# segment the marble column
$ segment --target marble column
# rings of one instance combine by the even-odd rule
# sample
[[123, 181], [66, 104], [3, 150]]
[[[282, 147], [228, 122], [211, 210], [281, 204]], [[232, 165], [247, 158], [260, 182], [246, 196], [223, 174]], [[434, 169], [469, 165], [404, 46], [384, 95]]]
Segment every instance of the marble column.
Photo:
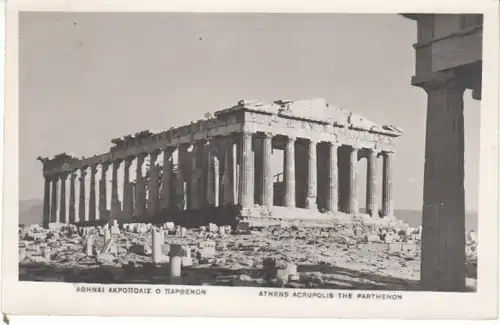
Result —
[[55, 175], [52, 179], [52, 183], [51, 210], [50, 208], [51, 215], [50, 222], [53, 223], [57, 222], [57, 191], [58, 193], [57, 186], [59, 176]]
[[163, 150], [163, 173], [162, 177], [161, 198], [161, 210], [169, 209], [172, 197], [171, 192], [173, 172], [173, 165], [172, 152], [173, 152], [172, 148], [167, 148]]
[[99, 184], [99, 219], [106, 219], [110, 216], [107, 215], [107, 179], [106, 175], [109, 165], [110, 164], [106, 162], [101, 165], [101, 178]]
[[80, 222], [87, 221], [86, 214], [85, 190], [85, 177], [87, 172], [86, 171], [87, 167], [83, 167], [80, 171], [80, 176], [79, 180], [80, 184], [79, 197], [79, 220]]
[[63, 173], [60, 177], [61, 186], [59, 187], [61, 188], [60, 193], [60, 201], [59, 218], [59, 222], [63, 223], [67, 223], [66, 216], [66, 182], [68, 175], [67, 173]]
[[311, 138], [308, 145], [308, 182], [306, 204], [306, 208], [309, 209], [317, 210], [317, 142]]
[[378, 186], [377, 181], [377, 162], [378, 152], [373, 149], [371, 149], [368, 156], [367, 161], [367, 173], [366, 196], [366, 202], [367, 214], [369, 214], [373, 217], [378, 217], [377, 190]]
[[148, 190], [148, 198], [147, 211], [149, 216], [154, 216], [158, 211], [159, 189], [159, 172], [158, 167], [156, 164], [157, 159], [160, 152], [158, 151], [153, 151], [150, 155], [150, 163], [149, 174], [150, 174]]
[[393, 201], [392, 194], [393, 196], [392, 183], [392, 159], [393, 153], [385, 151], [383, 154], [383, 183], [382, 185], [383, 189], [382, 208], [384, 217], [394, 217]]
[[136, 176], [135, 193], [135, 214], [136, 218], [140, 218], [144, 216], [145, 210], [145, 187], [142, 169], [144, 162], [146, 154], [142, 153], [137, 156]]
[[75, 179], [77, 176], [76, 172], [72, 172], [70, 176], [70, 189], [69, 210], [69, 223], [75, 223], [76, 219], [76, 207], [75, 186]]
[[89, 204], [89, 220], [92, 221], [96, 220], [96, 198], [95, 187], [96, 189], [95, 182], [95, 178], [97, 170], [97, 165], [92, 165], [91, 168], [90, 179], [90, 183]]
[[227, 136], [225, 140], [224, 164], [223, 187], [223, 202], [224, 206], [230, 206], [234, 205], [235, 201], [233, 184], [234, 182], [234, 171], [233, 173], [234, 167], [234, 144], [233, 140], [231, 136]]
[[115, 221], [113, 220], [118, 220], [120, 219], [121, 211], [121, 205], [119, 200], [118, 191], [118, 170], [120, 166], [121, 162], [122, 161], [118, 159], [113, 161], [112, 172], [112, 177], [111, 200], [111, 215], [109, 219], [110, 224], [111, 224]]
[[290, 207], [296, 207], [296, 193], [295, 170], [295, 137], [287, 137], [286, 144], [284, 154], [284, 169], [285, 193], [284, 202], [285, 206]]
[[254, 191], [253, 172], [254, 166], [252, 144], [253, 137], [252, 133], [246, 132], [242, 132], [241, 135], [240, 166], [239, 183], [240, 183], [239, 196], [239, 204], [243, 207], [248, 207], [254, 205]]
[[193, 149], [191, 153], [191, 173], [189, 191], [189, 209], [195, 210], [201, 208], [200, 195], [201, 190], [200, 186], [202, 175], [201, 167], [201, 163], [200, 159], [203, 152], [203, 142], [198, 141], [193, 144]]
[[177, 166], [176, 191], [176, 197], [175, 204], [179, 210], [184, 210], [186, 206], [187, 197], [186, 196], [184, 184], [187, 173], [185, 172], [186, 166], [184, 164], [188, 162], [187, 157], [188, 151], [187, 153], [188, 145], [186, 144], [181, 144], [178, 148], [178, 161]]
[[262, 178], [261, 195], [261, 199], [262, 205], [267, 206], [274, 206], [274, 196], [273, 198], [274, 190], [273, 186], [272, 163], [272, 143], [273, 135], [270, 133], [264, 133], [262, 141]]
[[327, 210], [334, 213], [338, 211], [339, 200], [338, 191], [339, 187], [338, 168], [338, 151], [339, 145], [336, 143], [328, 142], [328, 180], [326, 200], [327, 200], [326, 204]]
[[219, 163], [217, 158], [216, 149], [214, 144], [214, 140], [211, 140], [209, 147], [207, 158], [208, 162], [207, 163], [207, 179], [206, 186], [207, 184], [206, 194], [207, 206], [218, 206], [218, 199], [219, 195], [218, 191], [219, 171]]
[[44, 195], [43, 216], [43, 227], [47, 229], [50, 222], [50, 188], [51, 178], [45, 175], [44, 180]]
[[134, 158], [135, 157], [131, 156], [125, 158], [124, 163], [124, 170], [123, 193], [123, 220], [132, 220], [134, 203], [133, 190], [132, 185], [130, 181], [130, 167]]
[[351, 214], [356, 214], [359, 212], [358, 197], [357, 199], [358, 191], [357, 176], [358, 171], [357, 170], [358, 158], [359, 148], [355, 147], [351, 147], [349, 155], [349, 207], [348, 212]]

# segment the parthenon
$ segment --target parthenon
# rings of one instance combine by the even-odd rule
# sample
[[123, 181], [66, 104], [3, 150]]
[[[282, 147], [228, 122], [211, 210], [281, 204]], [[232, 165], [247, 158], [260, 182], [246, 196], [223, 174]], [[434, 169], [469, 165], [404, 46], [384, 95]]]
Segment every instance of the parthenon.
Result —
[[[158, 133], [145, 131], [115, 139], [109, 152], [91, 157], [78, 158], [65, 153], [49, 158], [37, 157], [43, 164], [43, 175], [45, 179], [43, 221], [44, 227], [53, 222], [76, 223], [167, 221], [174, 219], [178, 222], [196, 223], [195, 219], [219, 223], [222, 209], [229, 211], [229, 223], [245, 220], [252, 222], [267, 219], [327, 219], [337, 215], [361, 215], [368, 218], [394, 218], [394, 208], [392, 181], [393, 155], [395, 151], [395, 139], [403, 133], [395, 126], [374, 124], [361, 116], [328, 104], [323, 98], [308, 100], [280, 100], [268, 103], [252, 100], [241, 100], [235, 106], [215, 112], [213, 116], [190, 124]], [[358, 202], [358, 161], [365, 158], [367, 162], [366, 183], [366, 207], [362, 212]], [[273, 174], [274, 150], [283, 150], [282, 174]], [[111, 165], [111, 190], [108, 194], [108, 172]], [[382, 162], [382, 172], [378, 166], [379, 157]], [[69, 199], [65, 196], [69, 182]], [[135, 182], [131, 180], [131, 173], [135, 173]]]

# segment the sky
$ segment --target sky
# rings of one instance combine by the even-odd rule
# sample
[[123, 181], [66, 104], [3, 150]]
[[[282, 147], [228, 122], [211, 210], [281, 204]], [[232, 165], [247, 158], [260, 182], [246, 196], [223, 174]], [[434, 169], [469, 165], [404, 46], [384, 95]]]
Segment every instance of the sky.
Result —
[[[309, 99], [323, 97], [331, 104], [362, 115], [375, 123], [396, 125], [405, 132], [398, 140], [394, 164], [394, 199], [396, 209], [422, 209], [426, 104], [426, 93], [421, 89], [410, 85], [410, 78], [414, 74], [415, 58], [412, 44], [416, 42], [416, 23], [397, 15], [365, 14], [215, 14], [132, 13], [21, 13], [19, 29], [19, 46], [20, 196], [21, 200], [43, 197], [42, 165], [35, 157], [68, 152], [80, 157], [103, 153], [109, 150], [112, 139], [144, 130], [161, 131], [203, 118], [204, 114], [232, 106], [241, 99], [256, 99], [267, 102], [279, 99]], [[466, 207], [467, 211], [477, 211], [479, 147], [479, 102], [472, 99], [469, 90], [465, 95], [465, 173]], [[364, 195], [360, 195], [360, 204], [364, 204]]]

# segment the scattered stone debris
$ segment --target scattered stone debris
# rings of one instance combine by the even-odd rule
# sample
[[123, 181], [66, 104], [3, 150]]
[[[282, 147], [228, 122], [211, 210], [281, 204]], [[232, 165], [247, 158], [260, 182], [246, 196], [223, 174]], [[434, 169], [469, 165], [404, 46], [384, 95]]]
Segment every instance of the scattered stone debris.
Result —
[[[344, 224], [340, 223], [330, 227], [276, 226], [251, 230], [248, 223], [242, 222], [235, 226], [209, 224], [198, 228], [187, 229], [170, 222], [158, 225], [135, 223], [100, 227], [79, 227], [62, 224], [50, 224], [48, 230], [36, 225], [27, 226], [19, 228], [19, 260], [20, 278], [24, 280], [51, 279], [86, 282], [110, 281], [132, 283], [147, 283], [153, 281], [211, 285], [295, 287], [300, 288], [345, 287], [345, 283], [370, 289], [378, 285], [390, 285], [405, 291], [415, 286], [419, 277], [421, 228], [413, 228], [400, 223], [382, 227], [364, 222]], [[477, 272], [477, 233], [470, 231], [465, 234], [466, 242], [467, 270], [473, 277]], [[379, 283], [383, 276], [397, 278], [398, 285]]]

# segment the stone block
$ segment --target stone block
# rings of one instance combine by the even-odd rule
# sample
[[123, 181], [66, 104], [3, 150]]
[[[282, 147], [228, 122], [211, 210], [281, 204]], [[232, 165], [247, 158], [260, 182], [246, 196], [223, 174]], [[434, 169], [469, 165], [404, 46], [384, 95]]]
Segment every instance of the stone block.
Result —
[[218, 230], [218, 226], [212, 223], [210, 223], [209, 226], [209, 231], [212, 232], [217, 232]]
[[188, 267], [193, 265], [193, 261], [191, 257], [192, 256], [185, 256], [183, 257], [182, 258], [182, 266], [184, 267]]
[[401, 251], [403, 247], [402, 243], [389, 243], [388, 242], [387, 247], [390, 251]]
[[381, 242], [380, 237], [379, 235], [375, 234], [368, 234], [364, 236], [364, 242], [369, 243]]
[[200, 258], [205, 259], [211, 259], [215, 257], [216, 253], [216, 251], [214, 247], [205, 247], [201, 249], [199, 253], [200, 257]]
[[289, 281], [294, 282], [298, 282], [300, 280], [300, 276], [297, 274], [290, 274], [289, 277]]
[[236, 229], [238, 233], [249, 233], [250, 231], [250, 223], [248, 222], [242, 221], [238, 223]]

